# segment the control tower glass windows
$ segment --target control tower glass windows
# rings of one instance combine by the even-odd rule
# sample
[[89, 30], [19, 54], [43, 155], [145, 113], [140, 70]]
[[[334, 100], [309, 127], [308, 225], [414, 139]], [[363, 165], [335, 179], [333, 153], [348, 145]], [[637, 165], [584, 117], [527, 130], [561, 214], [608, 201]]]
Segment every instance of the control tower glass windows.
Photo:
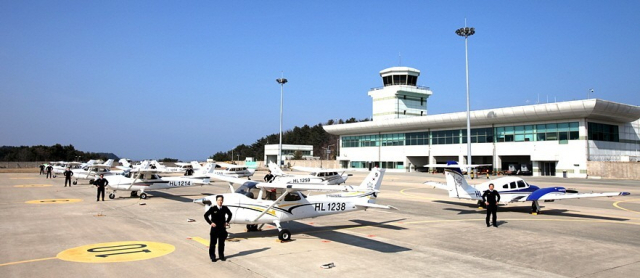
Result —
[[383, 78], [383, 82], [384, 86], [400, 85], [404, 85], [417, 86], [417, 76], [407, 75], [393, 75], [389, 76], [384, 76]]
[[588, 140], [604, 141], [615, 142], [619, 142], [619, 130], [618, 126], [614, 125], [602, 124], [598, 123], [588, 122]]

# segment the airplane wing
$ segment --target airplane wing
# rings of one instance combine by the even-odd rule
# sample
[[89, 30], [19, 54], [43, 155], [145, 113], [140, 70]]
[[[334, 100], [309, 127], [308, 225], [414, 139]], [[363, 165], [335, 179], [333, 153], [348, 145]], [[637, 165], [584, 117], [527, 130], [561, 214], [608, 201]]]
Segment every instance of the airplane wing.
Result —
[[448, 190], [449, 189], [446, 184], [436, 182], [432, 182], [430, 181], [423, 184], [430, 186], [431, 186], [438, 189]]
[[243, 178], [237, 178], [226, 176], [211, 174], [210, 176], [211, 178], [234, 184], [243, 184], [248, 181], [247, 179]]
[[[596, 197], [605, 197], [626, 196], [631, 194], [628, 192], [615, 192], [593, 193], [595, 192], [587, 193], [563, 193], [551, 192], [541, 196], [536, 199], [542, 201], [560, 200], [567, 199], [593, 198]], [[535, 201], [535, 197], [531, 198], [531, 194], [527, 199], [527, 201]]]
[[334, 185], [307, 184], [298, 184], [276, 183], [260, 183], [256, 184], [256, 188], [279, 189], [288, 189], [291, 191], [349, 191], [352, 187], [348, 186]]
[[368, 208], [385, 209], [398, 210], [396, 207], [385, 205], [376, 204], [372, 203], [357, 203], [359, 204], [354, 204], [358, 207]]

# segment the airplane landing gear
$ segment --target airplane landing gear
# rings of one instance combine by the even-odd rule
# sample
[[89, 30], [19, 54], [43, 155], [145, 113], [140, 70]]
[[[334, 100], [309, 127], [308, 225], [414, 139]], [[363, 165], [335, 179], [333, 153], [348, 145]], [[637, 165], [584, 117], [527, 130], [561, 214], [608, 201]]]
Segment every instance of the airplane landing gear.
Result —
[[291, 232], [287, 229], [282, 229], [282, 228], [279, 221], [274, 221], [274, 223], [278, 229], [279, 230], [278, 239], [282, 241], [290, 241], [291, 239]]
[[483, 207], [481, 208], [486, 209], [486, 204], [484, 202], [480, 201], [478, 201], [478, 207]]
[[75, 181], [73, 181], [73, 185], [77, 185], [77, 180]]
[[115, 194], [114, 193], [110, 193], [108, 197], [110, 198], [108, 199], [114, 199], [115, 198]]
[[287, 229], [283, 229], [279, 231], [279, 233], [278, 238], [282, 241], [287, 241], [291, 240], [291, 232]]
[[90, 179], [89, 182], [89, 184], [94, 184], [95, 179], [94, 181], [94, 179]]
[[130, 197], [138, 197], [137, 191], [131, 191], [131, 193]]
[[247, 224], [246, 227], [247, 231], [250, 232], [254, 232], [259, 231], [258, 225], [256, 223], [255, 225]]
[[147, 199], [147, 197], [148, 197], [146, 193], [144, 193], [144, 192], [140, 194], [140, 198], [143, 199]]
[[540, 211], [540, 204], [539, 206], [538, 201], [533, 201], [532, 204], [531, 210], [531, 214], [538, 214]]

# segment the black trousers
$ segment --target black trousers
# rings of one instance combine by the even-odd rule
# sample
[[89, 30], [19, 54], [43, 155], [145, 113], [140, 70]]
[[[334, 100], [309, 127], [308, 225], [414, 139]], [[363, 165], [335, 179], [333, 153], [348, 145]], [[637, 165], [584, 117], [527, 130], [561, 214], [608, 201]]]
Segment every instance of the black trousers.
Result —
[[52, 172], [48, 172], [50, 171], [46, 172], [46, 178], [52, 178]]
[[104, 201], [105, 192], [105, 188], [103, 187], [97, 187], [97, 199], [98, 201], [100, 199], [100, 195], [102, 195], [102, 200]]
[[486, 215], [486, 224], [489, 225], [490, 225], [490, 217], [492, 214], [493, 222], [492, 220], [493, 225], [497, 225], [497, 204], [489, 204], [488, 206], [487, 204]]
[[218, 254], [220, 258], [225, 258], [224, 252], [225, 244], [225, 240], [227, 239], [228, 235], [227, 231], [223, 228], [222, 227], [223, 231], [219, 231], [214, 228], [212, 228], [210, 232], [210, 238], [209, 255], [212, 260], [216, 259], [215, 248], [216, 250], [216, 242], [218, 246]]
[[71, 178], [69, 177], [65, 177], [65, 186], [66, 188], [67, 184], [68, 181], [69, 186], [70, 187], [72, 183], [71, 182]]
[[44, 174], [44, 169], [40, 169], [40, 175]]

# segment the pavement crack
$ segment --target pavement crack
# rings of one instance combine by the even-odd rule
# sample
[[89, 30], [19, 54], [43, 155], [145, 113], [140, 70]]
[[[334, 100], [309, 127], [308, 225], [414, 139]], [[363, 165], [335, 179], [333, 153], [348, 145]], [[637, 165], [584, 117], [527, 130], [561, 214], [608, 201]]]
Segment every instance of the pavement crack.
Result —
[[590, 276], [608, 271], [619, 268], [631, 265], [636, 263], [640, 263], [640, 260], [626, 264], [620, 265], [602, 270], [591, 273], [578, 276], [575, 277], [579, 278], [577, 277], [583, 277]]

